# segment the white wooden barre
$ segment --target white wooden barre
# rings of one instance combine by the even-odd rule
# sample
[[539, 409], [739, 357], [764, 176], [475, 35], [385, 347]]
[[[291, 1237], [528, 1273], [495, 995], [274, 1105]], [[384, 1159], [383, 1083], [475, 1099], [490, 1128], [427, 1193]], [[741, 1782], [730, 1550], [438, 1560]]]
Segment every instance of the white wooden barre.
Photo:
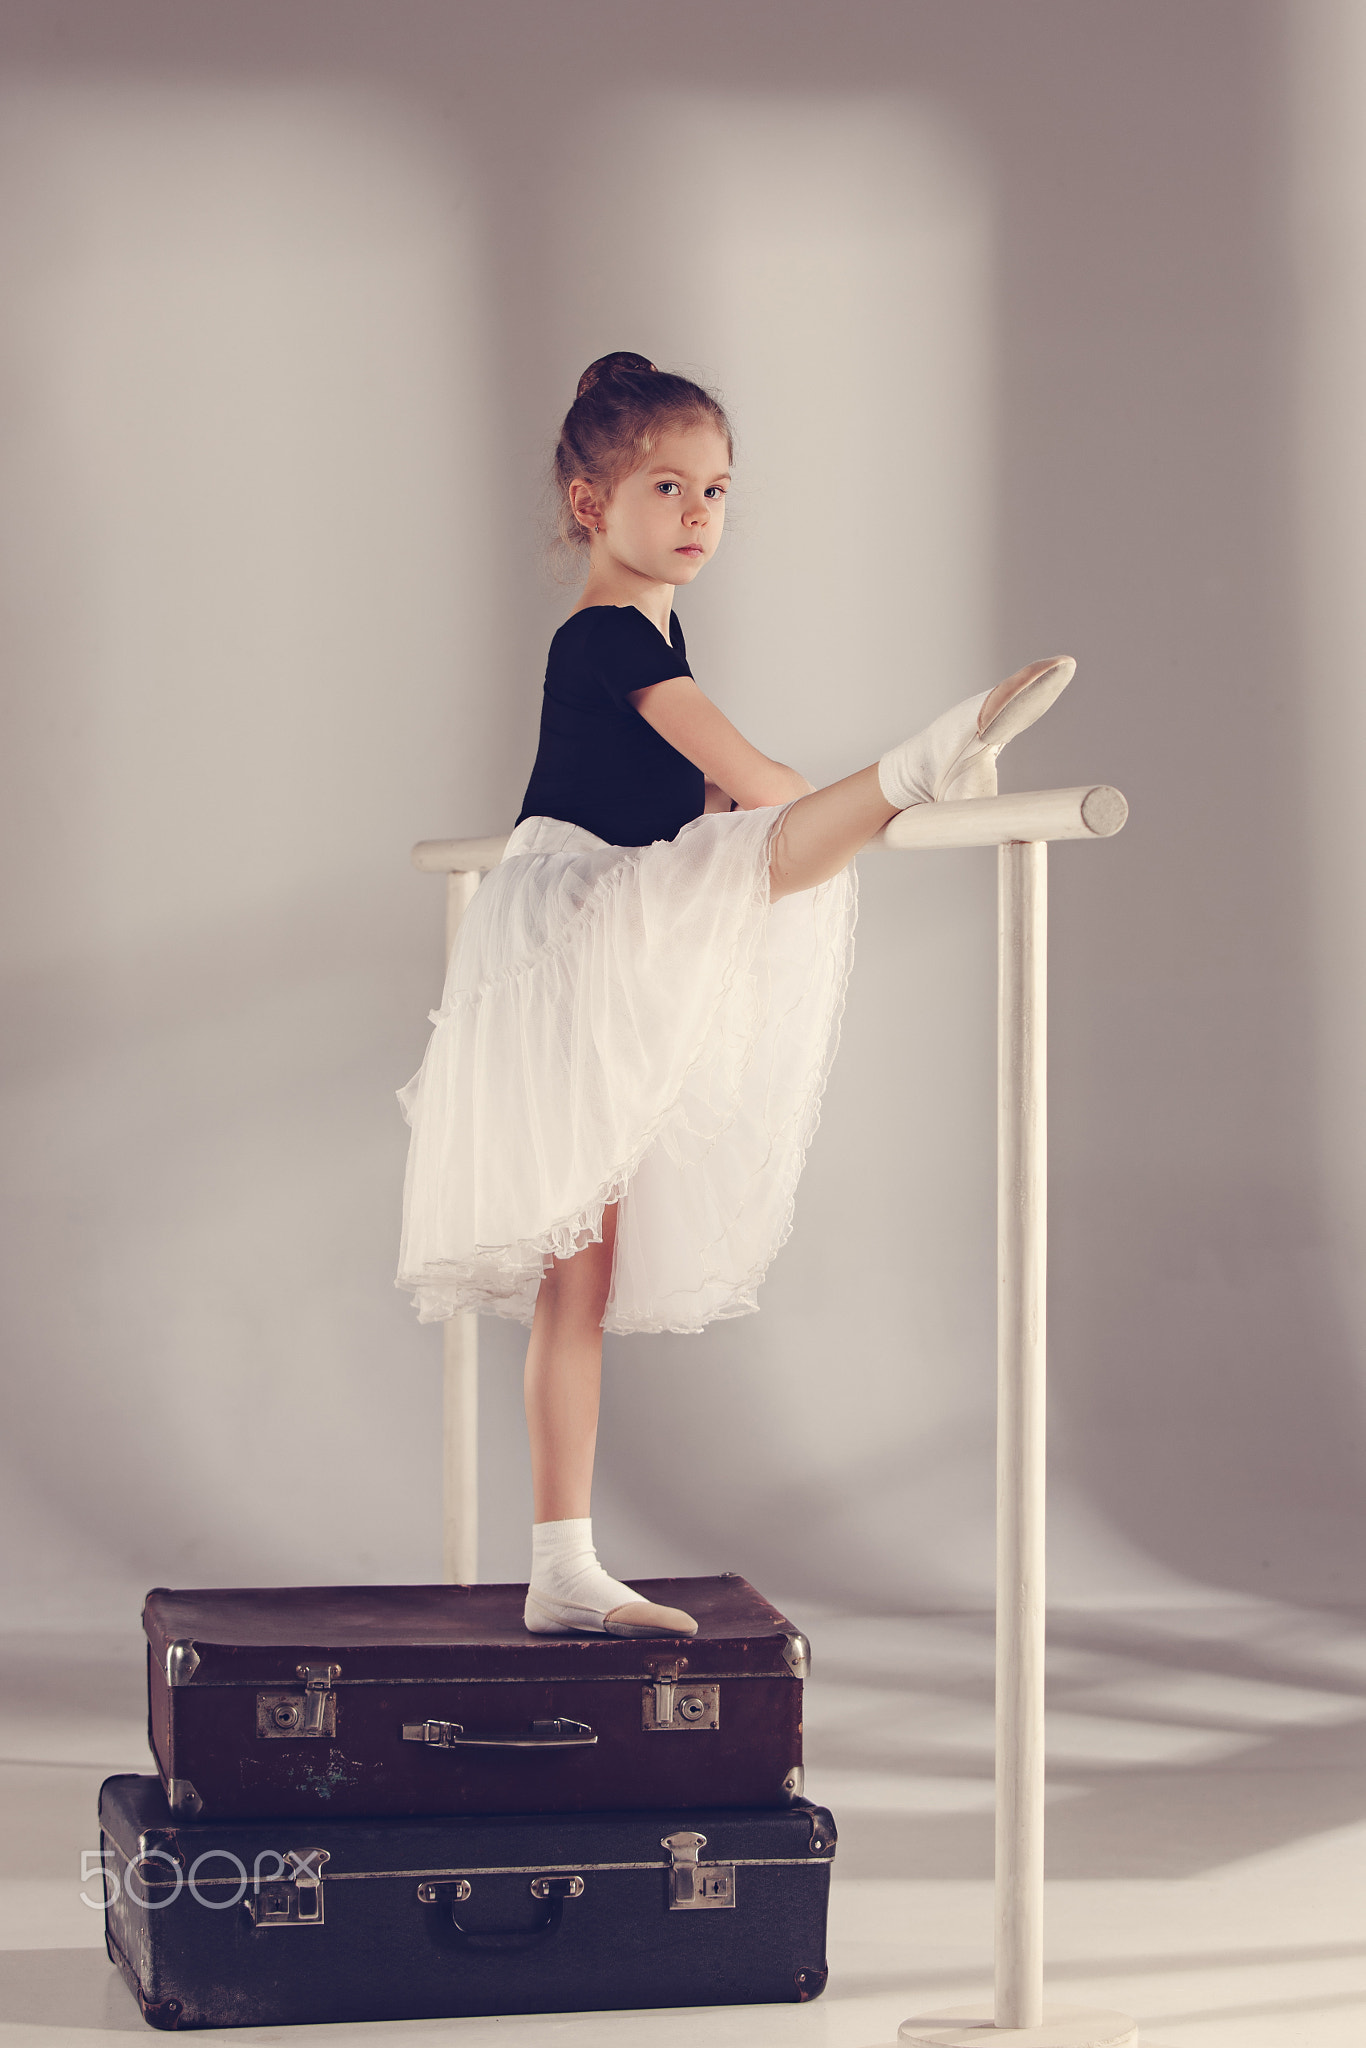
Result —
[[412, 862], [415, 867], [424, 872], [471, 873], [481, 874], [500, 863], [509, 835], [459, 840], [438, 840], [418, 842], [412, 849]]
[[1107, 785], [1083, 785], [1074, 788], [1006, 794], [995, 797], [917, 805], [897, 814], [872, 843], [895, 851], [1001, 845], [1019, 841], [1039, 842], [1112, 836], [1121, 829], [1128, 815], [1128, 805], [1120, 791]]
[[[920, 805], [898, 814], [869, 844], [898, 851], [1000, 845], [1016, 841], [1041, 841], [1108, 837], [1119, 831], [1127, 818], [1128, 804], [1119, 790], [1106, 785], [1084, 785], [1066, 789], [1017, 793], [988, 798]], [[483, 873], [500, 863], [509, 835], [418, 842], [412, 849], [412, 865], [424, 872]]]
[[[459, 1311], [443, 1322], [443, 1579], [448, 1584], [473, 1584], [478, 1579], [478, 1319], [475, 1311]], [[445, 961], [448, 967], [461, 919], [481, 880], [479, 871], [467, 868], [448, 871], [446, 889]]]
[[1047, 843], [1034, 841], [1005, 844], [998, 849], [998, 1306], [996, 1620], [996, 2022], [1003, 2027], [1029, 2028], [1042, 2022], [1043, 1968], [1042, 1923], [1044, 1792], [1044, 1582], [1047, 1132], [1046, 1053]]
[[[1108, 837], [1123, 827], [1129, 807], [1119, 790], [1102, 786], [915, 808], [894, 818], [883, 840], [897, 846], [981, 844], [999, 815], [1025, 826], [998, 840], [998, 1212], [995, 1878], [995, 1994], [993, 2011], [979, 2005], [912, 2017], [899, 2028], [898, 2041], [919, 2048], [972, 2048], [989, 2038], [1021, 2048], [1137, 2048], [1137, 2025], [1121, 2012], [1045, 2005], [1043, 1974], [1047, 1171], [1047, 839]], [[946, 813], [979, 813], [958, 823], [961, 839], [945, 836]]]
[[[996, 1759], [996, 1989], [994, 2016], [976, 2007], [907, 2019], [897, 2038], [929, 2048], [974, 2048], [988, 2028], [1004, 2048], [1134, 2048], [1137, 2028], [1123, 2014], [1043, 2005], [1044, 1616], [1046, 1193], [1046, 1031], [1047, 841], [1107, 838], [1122, 829], [1129, 811], [1122, 793], [1105, 784], [915, 806], [897, 815], [872, 844], [893, 851], [998, 847], [998, 1328]], [[444, 1561], [447, 1580], [468, 1584], [477, 1574], [477, 1318], [466, 1312], [444, 1323]], [[507, 835], [421, 842], [412, 849], [414, 866], [447, 877], [446, 958], [482, 873], [499, 864], [508, 841]]]

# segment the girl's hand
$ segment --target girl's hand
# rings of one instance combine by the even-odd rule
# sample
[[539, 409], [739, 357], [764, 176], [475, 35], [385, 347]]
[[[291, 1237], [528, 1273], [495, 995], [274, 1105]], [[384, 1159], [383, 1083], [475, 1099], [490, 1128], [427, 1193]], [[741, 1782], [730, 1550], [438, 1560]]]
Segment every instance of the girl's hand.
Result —
[[742, 809], [782, 805], [813, 790], [813, 785], [796, 771], [771, 759], [752, 746], [690, 677], [676, 677], [631, 693], [630, 701], [640, 714], [680, 753], [703, 771], [705, 777], [721, 791], [728, 791]]

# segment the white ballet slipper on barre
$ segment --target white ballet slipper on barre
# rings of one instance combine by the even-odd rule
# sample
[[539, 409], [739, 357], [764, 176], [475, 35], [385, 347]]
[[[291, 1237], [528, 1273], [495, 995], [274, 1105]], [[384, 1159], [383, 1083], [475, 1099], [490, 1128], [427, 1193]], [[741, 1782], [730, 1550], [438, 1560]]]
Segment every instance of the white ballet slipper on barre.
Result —
[[992, 690], [971, 697], [950, 708], [919, 733], [884, 754], [878, 764], [879, 783], [886, 800], [900, 810], [917, 804], [997, 795], [996, 760], [1003, 746], [1038, 719], [1053, 703], [1073, 677], [1077, 663], [1070, 657], [1056, 657], [1030, 663]]

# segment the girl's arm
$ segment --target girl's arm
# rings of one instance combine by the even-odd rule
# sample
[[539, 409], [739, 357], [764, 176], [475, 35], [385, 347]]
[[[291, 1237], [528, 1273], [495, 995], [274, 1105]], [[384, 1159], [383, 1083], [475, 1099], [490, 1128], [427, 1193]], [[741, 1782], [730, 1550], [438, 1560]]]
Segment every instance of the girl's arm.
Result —
[[813, 791], [814, 785], [793, 769], [770, 759], [749, 743], [690, 677], [677, 677], [631, 692], [629, 701], [662, 736], [744, 809], [782, 805]]

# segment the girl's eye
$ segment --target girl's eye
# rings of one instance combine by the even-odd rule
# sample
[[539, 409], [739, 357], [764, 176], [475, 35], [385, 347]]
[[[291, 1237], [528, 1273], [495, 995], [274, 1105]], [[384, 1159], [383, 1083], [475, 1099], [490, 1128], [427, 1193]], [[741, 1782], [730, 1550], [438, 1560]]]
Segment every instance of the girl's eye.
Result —
[[671, 480], [664, 480], [659, 483], [658, 488], [661, 491], [667, 491], [676, 490], [680, 487]]
[[710, 495], [714, 494], [719, 497], [724, 497], [726, 494], [724, 487], [720, 486], [708, 487], [706, 495]]

